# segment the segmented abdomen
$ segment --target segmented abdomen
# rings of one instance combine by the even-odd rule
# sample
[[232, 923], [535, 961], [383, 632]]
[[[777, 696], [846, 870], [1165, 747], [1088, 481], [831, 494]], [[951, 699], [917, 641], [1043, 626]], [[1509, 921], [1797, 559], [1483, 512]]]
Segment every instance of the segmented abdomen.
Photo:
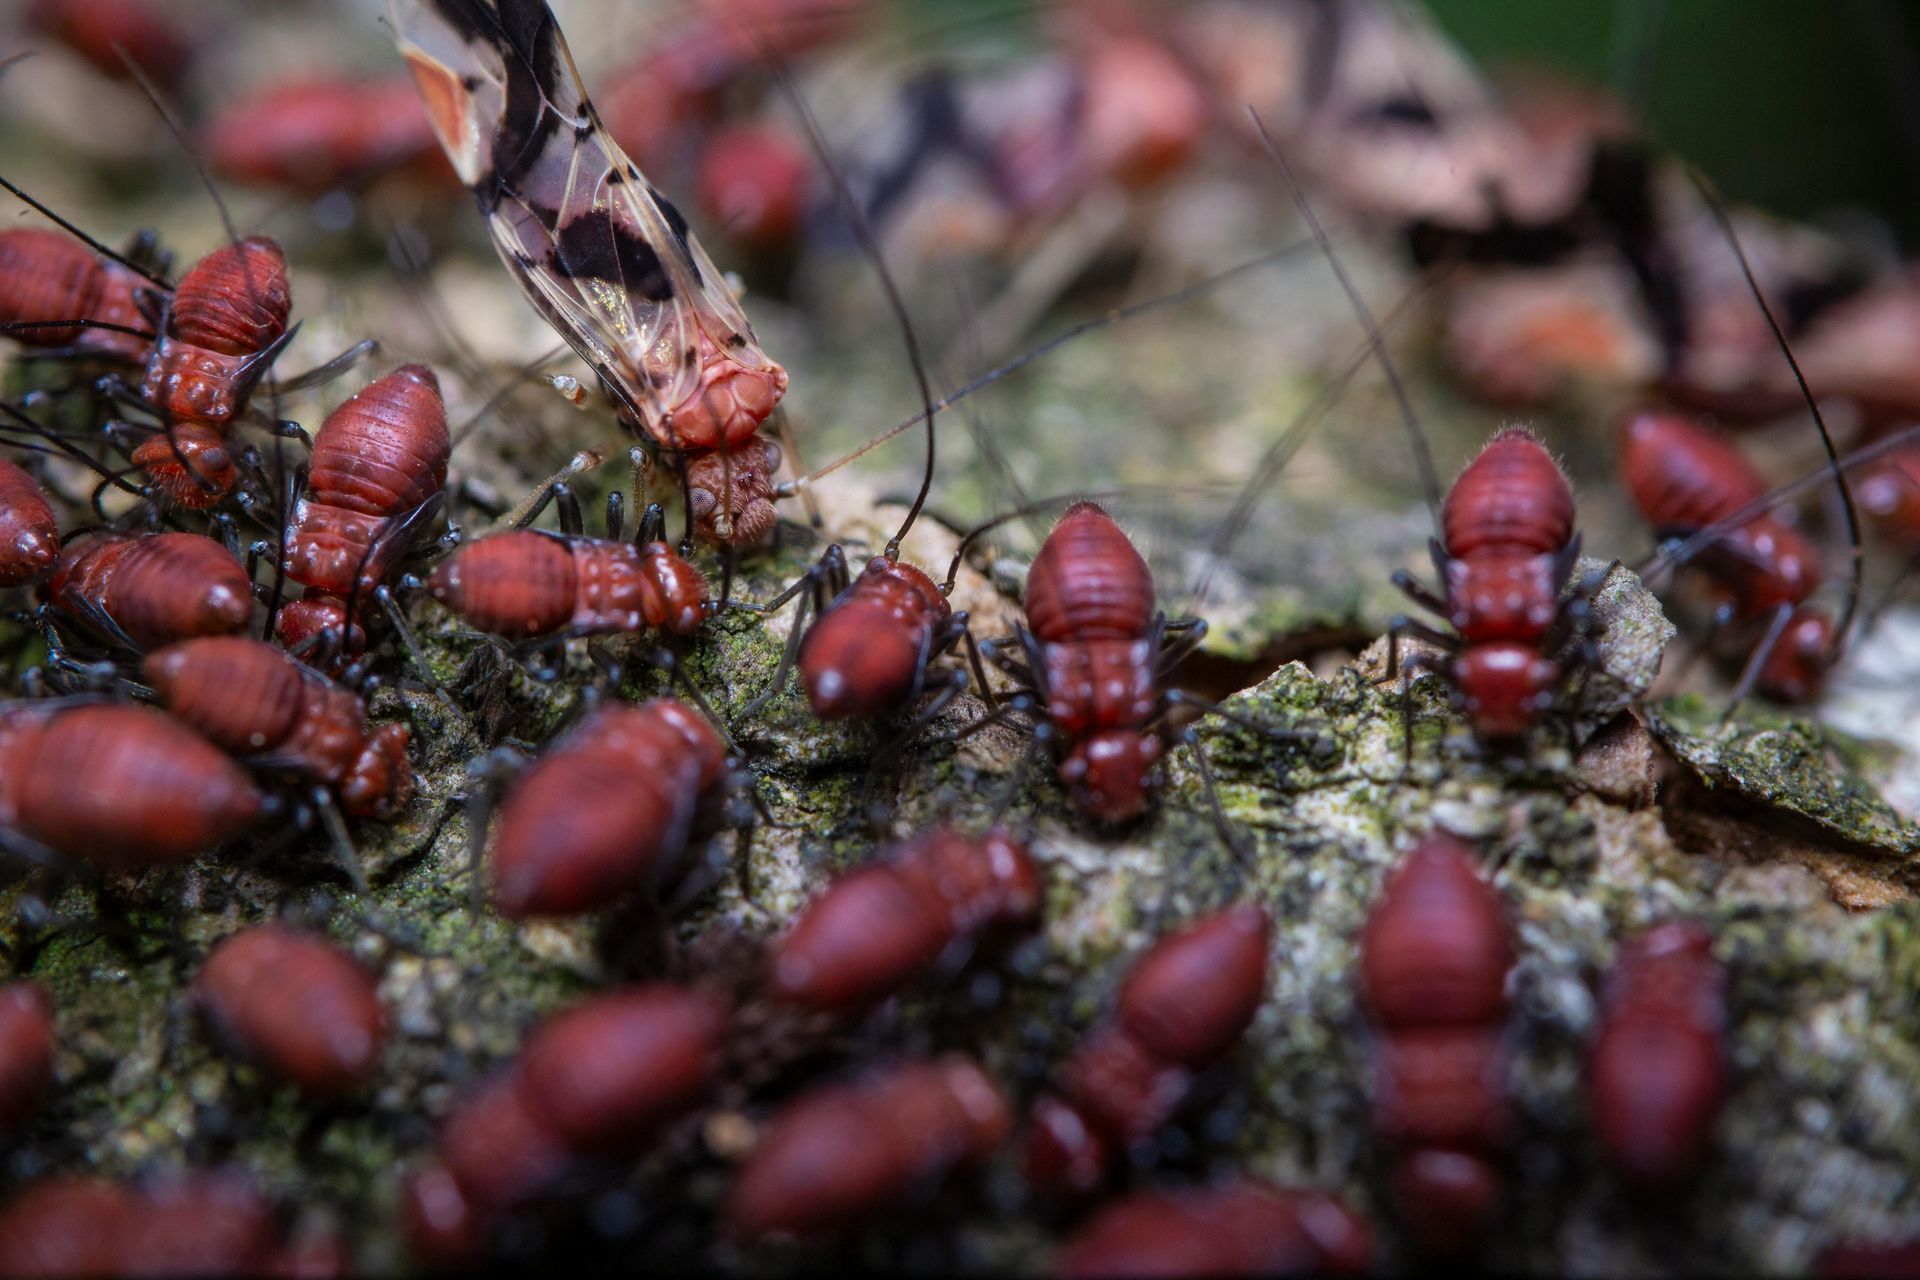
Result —
[[1688, 530], [1716, 523], [1766, 492], [1766, 482], [1738, 449], [1709, 431], [1675, 415], [1646, 413], [1631, 418], [1622, 434], [1622, 469], [1632, 496], [1648, 521], [1659, 531]]
[[154, 345], [142, 382], [142, 396], [163, 418], [225, 424], [238, 412], [260, 371], [253, 358], [285, 334], [292, 310], [285, 261], [276, 243], [264, 237], [254, 237], [211, 252], [184, 275], [176, 289], [165, 333]]
[[702, 796], [719, 781], [725, 765], [726, 746], [703, 718], [673, 699], [658, 699], [638, 707], [616, 706], [599, 710], [529, 768], [506, 798], [490, 863], [496, 907], [509, 918], [593, 911], [642, 886], [675, 833], [683, 833]]
[[31, 710], [0, 718], [0, 822], [67, 855], [113, 871], [182, 860], [234, 836], [257, 816], [263, 799], [244, 773], [208, 742], [154, 710], [130, 706], [84, 706], [45, 717]]
[[1486, 550], [1521, 551], [1539, 554], [1561, 551], [1573, 535], [1574, 503], [1566, 477], [1549, 453], [1531, 433], [1515, 426], [1498, 432], [1458, 477], [1448, 494], [1441, 513], [1445, 549], [1451, 557], [1470, 558]]
[[951, 615], [950, 605], [931, 578], [913, 566], [878, 556], [868, 563], [847, 593], [816, 620], [802, 642], [798, 664], [813, 710], [824, 719], [873, 718], [897, 709], [918, 680], [932, 631]]
[[173, 532], [137, 536], [102, 531], [68, 542], [44, 591], [47, 599], [74, 617], [98, 629], [96, 615], [103, 614], [139, 648], [151, 648], [194, 636], [227, 634], [244, 629], [253, 615], [252, 585], [241, 565], [215, 540], [199, 535]]
[[291, 519], [284, 568], [289, 578], [315, 589], [345, 596], [354, 589], [356, 574], [363, 594], [379, 585], [408, 546], [398, 523], [443, 490], [451, 445], [437, 378], [429, 367], [412, 363], [377, 379], [332, 412], [316, 435], [307, 484]]
[[1049, 643], [1103, 639], [1138, 639], [1147, 633], [1154, 615], [1154, 587], [1148, 566], [1118, 525], [1096, 503], [1080, 502], [1070, 507], [1048, 536], [1029, 570], [1025, 605], [1030, 627], [1037, 639]]

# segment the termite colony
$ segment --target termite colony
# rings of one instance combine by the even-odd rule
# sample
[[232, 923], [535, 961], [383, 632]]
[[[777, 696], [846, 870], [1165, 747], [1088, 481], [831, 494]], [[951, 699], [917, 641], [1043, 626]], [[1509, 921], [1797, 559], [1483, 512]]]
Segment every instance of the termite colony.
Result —
[[[0, 996], [0, 1274], [313, 1273], [551, 1262], [1135, 1275], [1339, 1273], [1478, 1262], [1506, 1269], [1908, 1269], [1919, 1228], [1906, 933], [1883, 923], [1912, 892], [1914, 831], [1846, 760], [1794, 764], [1850, 807], [1837, 818], [1750, 771], [1756, 735], [1851, 752], [1819, 717], [1888, 610], [1861, 608], [1869, 522], [1907, 557], [1920, 537], [1920, 386], [1905, 355], [1920, 332], [1913, 277], [1834, 236], [1736, 211], [1640, 135], [1624, 99], [1536, 81], [1497, 96], [1422, 16], [1380, 0], [1063, 3], [959, 23], [859, 0], [712, 0], [562, 7], [581, 66], [543, 0], [387, 0], [386, 13], [305, 15], [342, 55], [291, 57], [240, 4], [30, 0], [0, 53], [0, 93], [37, 131], [93, 92], [164, 121], [152, 156], [91, 138], [91, 163], [197, 202], [139, 236], [2, 133], [0, 173], [20, 215], [0, 229], [0, 659], [0, 872], [8, 921]], [[1402, 377], [1410, 310], [1470, 411]], [[1671, 594], [1698, 655], [1656, 681], [1669, 626], [1639, 576]]]

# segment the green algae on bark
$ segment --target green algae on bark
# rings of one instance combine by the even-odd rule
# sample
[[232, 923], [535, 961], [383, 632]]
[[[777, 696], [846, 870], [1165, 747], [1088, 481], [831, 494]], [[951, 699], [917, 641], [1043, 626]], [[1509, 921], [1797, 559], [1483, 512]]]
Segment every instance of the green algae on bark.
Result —
[[1887, 766], [1876, 747], [1813, 721], [1748, 702], [1729, 720], [1698, 695], [1665, 699], [1646, 708], [1646, 720], [1657, 738], [1709, 787], [1727, 788], [1755, 802], [1794, 812], [1854, 844], [1895, 857], [1920, 852], [1920, 825], [1902, 818], [1882, 797], [1873, 776]]

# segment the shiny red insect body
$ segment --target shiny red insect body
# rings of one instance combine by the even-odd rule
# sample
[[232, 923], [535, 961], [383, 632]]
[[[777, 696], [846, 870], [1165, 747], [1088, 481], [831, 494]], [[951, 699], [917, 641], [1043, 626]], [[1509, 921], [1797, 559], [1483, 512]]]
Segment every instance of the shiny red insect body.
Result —
[[31, 982], [13, 982], [0, 987], [0, 1138], [14, 1134], [35, 1115], [51, 1091], [54, 1081], [54, 1008], [45, 989]]
[[[1719, 592], [1714, 626], [1752, 630], [1784, 612], [1788, 615], [1783, 630], [1757, 672], [1754, 686], [1766, 696], [1789, 702], [1803, 702], [1815, 694], [1837, 650], [1834, 622], [1825, 611], [1805, 604], [1823, 581], [1819, 551], [1804, 535], [1770, 515], [1762, 514], [1723, 532], [1690, 560]], [[1768, 492], [1764, 479], [1733, 445], [1681, 415], [1641, 412], [1628, 420], [1622, 433], [1621, 469], [1636, 504], [1662, 540], [1688, 537], [1722, 521]]]
[[1676, 923], [1657, 927], [1624, 944], [1607, 981], [1599, 1029], [1588, 1058], [1588, 1089], [1596, 1139], [1603, 1155], [1635, 1193], [1652, 1198], [1680, 1189], [1704, 1164], [1728, 1086], [1724, 1047], [1727, 973], [1712, 954], [1713, 936], [1697, 924]]
[[1032, 925], [1042, 904], [1040, 876], [1025, 848], [1000, 832], [975, 837], [940, 828], [906, 844], [890, 857], [861, 867], [837, 879], [804, 909], [773, 952], [770, 962], [772, 992], [783, 1000], [826, 1011], [863, 1009], [881, 1002], [936, 967], [944, 955], [992, 929]]
[[1499, 1160], [1512, 1139], [1512, 1123], [1504, 1080], [1503, 1028], [1507, 1007], [1506, 980], [1513, 961], [1513, 934], [1498, 894], [1482, 879], [1467, 848], [1449, 836], [1434, 834], [1419, 844], [1390, 876], [1362, 932], [1359, 976], [1362, 996], [1381, 1035], [1375, 1054], [1375, 1130], [1394, 1151], [1390, 1180], [1403, 1225], [1421, 1252], [1442, 1256], [1460, 1255], [1477, 1247], [1498, 1214], [1504, 1186]]
[[1413, 599], [1442, 616], [1452, 634], [1405, 623], [1401, 626], [1451, 651], [1441, 667], [1481, 738], [1508, 741], [1524, 735], [1551, 705], [1568, 663], [1564, 650], [1572, 637], [1570, 603], [1561, 601], [1577, 560], [1580, 542], [1574, 528], [1574, 501], [1565, 475], [1535, 436], [1514, 426], [1497, 433], [1455, 481], [1441, 510], [1442, 540], [1433, 550], [1443, 589], [1436, 597], [1402, 574], [1395, 580]]
[[267, 237], [251, 237], [210, 252], [184, 274], [177, 285], [167, 317], [166, 332], [157, 340], [142, 383], [143, 398], [166, 418], [223, 424], [231, 420], [265, 367], [254, 360], [285, 335], [291, 315], [291, 295], [285, 259], [278, 245]]
[[441, 160], [437, 140], [410, 78], [382, 80], [314, 79], [272, 84], [224, 104], [203, 135], [207, 158], [215, 174], [232, 180], [313, 197], [396, 170], [431, 165], [451, 181], [452, 173]]
[[741, 244], [756, 251], [769, 252], [789, 247], [800, 234], [805, 219], [811, 175], [810, 157], [804, 142], [781, 129], [764, 125], [741, 125], [722, 128], [703, 141], [696, 187], [699, 203], [710, 219]]
[[348, 618], [348, 598], [362, 602], [381, 586], [409, 549], [418, 518], [443, 492], [451, 445], [437, 377], [428, 366], [410, 363], [370, 383], [328, 415], [314, 440], [305, 487], [293, 506], [282, 564], [286, 577], [305, 586], [304, 595], [281, 610], [276, 621], [279, 636], [296, 648], [323, 632], [336, 636], [347, 651], [357, 651], [363, 641], [356, 617]]
[[1210, 916], [1156, 943], [1134, 966], [1122, 986], [1112, 1021], [1090, 1033], [1060, 1075], [1060, 1096], [1042, 1095], [1033, 1108], [1026, 1152], [1027, 1177], [1037, 1190], [1085, 1194], [1107, 1181], [1129, 1145], [1159, 1130], [1186, 1099], [1194, 1074], [1218, 1061], [1235, 1045], [1255, 1015], [1266, 988], [1270, 936], [1267, 915], [1257, 907], [1243, 906]]
[[275, 1212], [242, 1174], [216, 1170], [180, 1173], [142, 1183], [120, 1183], [101, 1178], [58, 1177], [31, 1183], [14, 1193], [0, 1210], [0, 1273], [24, 1276], [243, 1276], [271, 1274], [285, 1262]]
[[698, 569], [665, 542], [634, 543], [521, 529], [487, 535], [461, 547], [434, 569], [428, 588], [435, 599], [473, 628], [519, 642], [555, 636], [633, 633], [653, 629], [684, 637], [696, 633], [712, 611], [707, 581]]
[[111, 872], [182, 861], [236, 836], [260, 814], [264, 798], [242, 772], [216, 748], [159, 712], [135, 706], [89, 705], [53, 712], [26, 703], [0, 709], [0, 825], [59, 853]]
[[1069, 508], [1047, 537], [1029, 569], [1026, 591], [1027, 630], [1020, 634], [1043, 700], [1045, 721], [1055, 739], [1059, 775], [1080, 811], [1098, 823], [1121, 823], [1138, 815], [1146, 807], [1152, 772], [1166, 749], [1161, 733], [1165, 698], [1157, 677], [1164, 620], [1155, 610], [1153, 581], [1148, 566], [1118, 525], [1096, 503], [1078, 502]]
[[342, 810], [353, 816], [390, 819], [410, 801], [416, 784], [408, 755], [409, 731], [399, 724], [369, 728], [361, 697], [290, 658], [279, 649], [247, 636], [190, 639], [149, 654], [143, 665], [143, 674], [172, 714], [234, 756], [255, 759], [325, 785], [338, 796]]
[[1920, 545], [1920, 447], [1906, 447], [1890, 454], [1867, 467], [1856, 481], [1856, 495], [1862, 508], [1877, 520], [1882, 528], [1909, 546]]
[[[149, 353], [152, 323], [140, 306], [141, 291], [153, 287], [133, 270], [98, 254], [71, 235], [43, 228], [16, 228], [0, 231], [0, 323], [28, 326], [7, 331], [5, 335], [27, 346], [78, 349], [120, 359], [144, 361]], [[99, 327], [70, 323], [79, 320], [93, 321]]]
[[351, 957], [322, 936], [275, 923], [249, 928], [222, 941], [208, 956], [192, 986], [194, 998], [221, 1038], [272, 1074], [314, 1097], [344, 1095], [364, 1085], [378, 1066], [385, 1026], [374, 979]]
[[490, 862], [494, 904], [508, 918], [578, 914], [598, 910], [647, 885], [663, 864], [682, 852], [706, 802], [716, 797], [728, 777], [726, 745], [697, 712], [672, 699], [657, 699], [638, 706], [607, 706], [594, 712], [529, 768], [506, 795]]
[[32, 476], [11, 461], [0, 457], [0, 590], [38, 581], [52, 569], [59, 553], [59, 532], [57, 522], [46, 496]]
[[822, 720], [874, 719], [901, 709], [923, 685], [928, 661], [950, 645], [959, 632], [949, 626], [954, 614], [943, 591], [928, 575], [911, 565], [882, 556], [871, 559], [854, 582], [820, 613], [801, 642], [797, 663], [812, 709]]
[[216, 540], [195, 534], [166, 532], [141, 536], [102, 531], [84, 535], [66, 544], [49, 579], [41, 587], [44, 599], [104, 639], [142, 651], [194, 636], [229, 634], [242, 631], [253, 617], [253, 585], [239, 562]]
[[1337, 1199], [1324, 1193], [1284, 1188], [1244, 1179], [1202, 1189], [1171, 1192], [1150, 1191], [1128, 1197], [1104, 1208], [1066, 1242], [1054, 1259], [1052, 1274], [1063, 1277], [1295, 1276], [1367, 1274], [1374, 1251], [1368, 1225]]
[[739, 1171], [727, 1198], [723, 1216], [728, 1233], [750, 1242], [773, 1236], [816, 1236], [864, 1222], [933, 1189], [960, 1170], [980, 1164], [1007, 1140], [1012, 1121], [1006, 1100], [988, 1075], [969, 1058], [950, 1056], [937, 1061], [908, 1063], [881, 1070], [855, 1082], [815, 1087], [783, 1107]]
[[557, 1015], [535, 1031], [513, 1064], [461, 1104], [442, 1129], [436, 1160], [410, 1177], [404, 1199], [410, 1246], [421, 1261], [438, 1265], [471, 1264], [483, 1253], [486, 1238], [501, 1215], [547, 1191], [576, 1161], [588, 1157], [630, 1157], [645, 1149], [663, 1125], [699, 1104], [711, 1086], [730, 1012], [724, 1002], [707, 994], [663, 984], [617, 991], [589, 999]]
[[136, 448], [131, 458], [168, 497], [185, 507], [210, 508], [235, 487], [239, 473], [226, 443], [229, 426], [279, 351], [292, 312], [286, 262], [277, 244], [266, 237], [253, 237], [214, 250], [188, 270], [176, 287], [163, 330], [148, 358], [141, 388], [142, 398], [162, 420], [163, 428]]
[[66, 44], [102, 73], [113, 78], [128, 78], [130, 74], [121, 56], [122, 49], [143, 72], [164, 88], [178, 82], [193, 57], [193, 41], [164, 5], [151, 0], [30, 0], [26, 13], [31, 24]]

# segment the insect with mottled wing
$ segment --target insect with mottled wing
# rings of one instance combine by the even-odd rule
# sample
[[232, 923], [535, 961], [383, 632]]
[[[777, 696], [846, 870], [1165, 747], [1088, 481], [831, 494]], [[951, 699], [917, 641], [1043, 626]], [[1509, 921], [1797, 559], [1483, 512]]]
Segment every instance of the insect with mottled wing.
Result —
[[[735, 297], [678, 212], [609, 137], [587, 96], [557, 22], [542, 0], [388, 0], [397, 43], [415, 78], [443, 147], [482, 210], [497, 249], [529, 300], [598, 373], [623, 412], [699, 476], [707, 455], [741, 456], [711, 487], [689, 481], [690, 512], [703, 535], [727, 543], [756, 541], [772, 529], [771, 469], [754, 465], [766, 450], [747, 447], [788, 388], [787, 373], [761, 350]], [[746, 492], [733, 471], [754, 473]]]

